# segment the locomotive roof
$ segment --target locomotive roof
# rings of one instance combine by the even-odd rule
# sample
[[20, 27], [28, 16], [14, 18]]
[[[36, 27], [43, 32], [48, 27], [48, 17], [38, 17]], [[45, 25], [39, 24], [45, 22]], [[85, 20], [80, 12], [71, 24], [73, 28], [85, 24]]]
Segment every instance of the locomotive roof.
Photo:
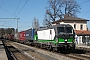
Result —
[[37, 30], [42, 30], [51, 29], [57, 27], [73, 27], [71, 25], [67, 24], [56, 24], [56, 25], [49, 27], [51, 28], [46, 27], [42, 27]]
[[44, 30], [48, 29], [48, 27], [41, 27], [37, 30]]
[[52, 27], [73, 27], [69, 24], [57, 24]]

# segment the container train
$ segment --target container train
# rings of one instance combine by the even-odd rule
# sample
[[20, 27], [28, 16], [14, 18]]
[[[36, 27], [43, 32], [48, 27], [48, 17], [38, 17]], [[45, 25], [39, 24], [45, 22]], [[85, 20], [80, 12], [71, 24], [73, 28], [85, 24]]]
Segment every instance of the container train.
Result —
[[57, 24], [48, 28], [47, 27], [36, 29], [31, 29], [33, 28], [23, 31], [22, 31], [18, 33], [18, 37], [17, 41], [21, 42], [22, 43], [28, 43], [39, 47], [44, 48], [55, 51], [60, 50], [60, 48], [64, 48], [63, 47], [67, 49], [75, 49], [75, 33], [72, 26], [68, 24]]

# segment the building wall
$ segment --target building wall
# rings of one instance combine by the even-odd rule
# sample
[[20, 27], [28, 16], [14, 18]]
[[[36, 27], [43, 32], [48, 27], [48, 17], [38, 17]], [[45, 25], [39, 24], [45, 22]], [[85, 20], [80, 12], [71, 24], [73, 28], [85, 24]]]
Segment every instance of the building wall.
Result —
[[[87, 23], [84, 22], [83, 24], [83, 22], [79, 23], [81, 22], [77, 23], [73, 22], [73, 23], [61, 22], [59, 23], [62, 24], [70, 24], [73, 28], [75, 30], [82, 30], [80, 29], [81, 25], [83, 26], [82, 29], [83, 30], [87, 30]], [[76, 29], [74, 28], [74, 24], [76, 24]], [[53, 24], [51, 25], [55, 25], [57, 24]]]
[[[75, 30], [81, 30], [80, 28], [82, 24], [82, 27], [83, 25], [82, 30], [88, 30], [87, 29], [86, 23], [67, 23], [65, 24], [70, 24], [73, 28]], [[74, 28], [74, 24], [76, 24], [76, 29]]]
[[78, 45], [82, 44], [82, 36], [77, 36], [78, 40]]

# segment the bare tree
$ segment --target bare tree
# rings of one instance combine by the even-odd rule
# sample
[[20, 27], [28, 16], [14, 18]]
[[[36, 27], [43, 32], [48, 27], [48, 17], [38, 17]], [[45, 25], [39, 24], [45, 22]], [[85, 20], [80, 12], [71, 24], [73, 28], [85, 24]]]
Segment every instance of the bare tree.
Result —
[[46, 14], [45, 14], [43, 22], [43, 26], [45, 27], [49, 27], [51, 24], [50, 20], [50, 16]]
[[59, 18], [59, 19], [63, 18], [66, 14], [69, 16], [76, 16], [76, 13], [79, 12], [80, 7], [78, 3], [74, 0], [48, 0], [48, 4], [50, 5], [46, 8], [46, 15], [47, 13], [50, 17], [52, 21], [54, 21]]
[[63, 0], [63, 6], [65, 9], [64, 8], [65, 12], [64, 10], [65, 13], [63, 14], [68, 14], [68, 16], [76, 16], [76, 13], [81, 11], [79, 11], [80, 7], [79, 4], [74, 0]]
[[42, 23], [44, 27], [46, 27], [48, 23], [47, 24], [47, 20], [46, 22], [47, 18], [46, 13], [43, 20], [43, 23]]
[[37, 20], [35, 16], [33, 20], [32, 26], [34, 29], [38, 29], [39, 27], [39, 21], [38, 18]]
[[5, 29], [4, 28], [0, 28], [0, 39], [5, 33]]
[[46, 10], [46, 13], [50, 16], [52, 21], [56, 21], [54, 20], [56, 19], [58, 10], [57, 7], [58, 4], [56, 0], [49, 0], [48, 2], [49, 6]]

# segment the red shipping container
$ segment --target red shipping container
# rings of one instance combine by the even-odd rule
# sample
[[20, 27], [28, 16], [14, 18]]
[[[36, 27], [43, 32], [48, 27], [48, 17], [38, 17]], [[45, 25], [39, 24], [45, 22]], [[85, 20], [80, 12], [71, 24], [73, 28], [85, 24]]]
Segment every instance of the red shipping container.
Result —
[[25, 39], [25, 31], [21, 31], [23, 32], [19, 32], [19, 40], [20, 40], [24, 41]]

